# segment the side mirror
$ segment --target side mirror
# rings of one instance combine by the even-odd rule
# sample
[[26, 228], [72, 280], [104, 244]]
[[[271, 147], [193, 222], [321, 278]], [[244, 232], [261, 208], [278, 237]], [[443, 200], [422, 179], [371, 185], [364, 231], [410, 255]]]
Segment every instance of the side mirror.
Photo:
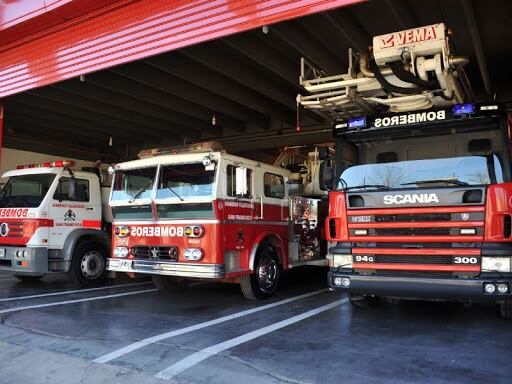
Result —
[[247, 168], [243, 167], [237, 167], [235, 170], [235, 176], [236, 180], [235, 191], [236, 196], [243, 196], [247, 195], [248, 191], [247, 180]]
[[69, 180], [68, 199], [72, 201], [75, 200], [76, 194], [76, 180], [74, 176], [72, 174], [69, 179]]
[[334, 182], [335, 174], [334, 159], [325, 159], [320, 163], [319, 183], [320, 189], [324, 191], [327, 190], [331, 190]]
[[324, 147], [326, 146], [319, 148], [319, 155], [318, 155], [320, 160], [326, 160], [328, 159], [330, 154], [329, 151], [329, 147]]

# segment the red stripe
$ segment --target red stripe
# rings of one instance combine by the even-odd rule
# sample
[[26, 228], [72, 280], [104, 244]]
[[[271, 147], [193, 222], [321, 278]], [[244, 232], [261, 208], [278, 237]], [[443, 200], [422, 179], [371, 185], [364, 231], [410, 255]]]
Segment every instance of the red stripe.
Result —
[[447, 207], [436, 207], [416, 208], [412, 207], [404, 208], [393, 208], [365, 209], [361, 210], [357, 209], [352, 209], [347, 211], [347, 214], [351, 216], [366, 215], [374, 215], [378, 214], [382, 215], [389, 214], [417, 214], [440, 213], [464, 213], [485, 212], [485, 206], [471, 206], [465, 207], [455, 206], [451, 207], [449, 206]]
[[350, 236], [349, 241], [354, 242], [428, 242], [483, 242], [483, 236]]
[[375, 255], [379, 254], [386, 255], [414, 255], [423, 256], [427, 255], [432, 256], [459, 255], [473, 255], [480, 256], [480, 249], [439, 249], [425, 248], [419, 249], [397, 248], [376, 249], [372, 248], [353, 248], [352, 251], [353, 254], [368, 254]]
[[83, 220], [82, 222], [82, 226], [86, 228], [101, 228], [101, 224], [102, 224], [101, 220]]
[[428, 228], [432, 227], [441, 228], [476, 227], [484, 227], [484, 221], [451, 221], [449, 222], [403, 222], [381, 223], [355, 223], [347, 224], [349, 228], [412, 228]]
[[353, 266], [354, 269], [386, 270], [398, 270], [421, 271], [442, 271], [469, 272], [480, 272], [480, 266], [469, 266], [447, 265], [423, 264], [409, 264], [405, 265], [403, 264], [381, 263], [354, 263]]

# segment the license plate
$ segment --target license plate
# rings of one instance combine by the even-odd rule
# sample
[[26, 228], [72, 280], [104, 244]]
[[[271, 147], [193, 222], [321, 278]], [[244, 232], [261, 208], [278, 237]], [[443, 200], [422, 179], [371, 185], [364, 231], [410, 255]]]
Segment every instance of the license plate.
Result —
[[132, 266], [132, 261], [130, 260], [118, 260], [116, 264], [117, 270], [119, 270], [130, 271]]
[[2, 248], [0, 248], [0, 258], [5, 258], [5, 255], [6, 251], [5, 253], [6, 250]]

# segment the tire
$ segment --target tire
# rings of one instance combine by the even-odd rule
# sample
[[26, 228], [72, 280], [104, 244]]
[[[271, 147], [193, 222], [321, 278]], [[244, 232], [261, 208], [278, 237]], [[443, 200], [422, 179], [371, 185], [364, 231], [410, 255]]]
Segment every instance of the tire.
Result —
[[508, 319], [512, 319], [512, 301], [508, 301], [510, 300], [500, 303], [500, 314], [502, 318]]
[[28, 275], [24, 275], [16, 274], [13, 276], [22, 282], [27, 283], [32, 283], [37, 282], [45, 275], [36, 276]]
[[281, 270], [274, 249], [268, 245], [261, 248], [258, 252], [255, 269], [252, 274], [243, 276], [240, 279], [240, 285], [243, 296], [247, 299], [252, 300], [261, 300], [272, 296], [277, 288], [279, 282]]
[[73, 284], [78, 287], [82, 287], [96, 285], [106, 281], [107, 276], [106, 265], [106, 260], [107, 256], [106, 251], [100, 244], [90, 241], [79, 243], [75, 248], [72, 258], [70, 268], [68, 275]]
[[360, 309], [364, 309], [375, 308], [379, 306], [380, 302], [380, 298], [375, 296], [369, 296], [354, 294], [350, 294], [349, 297], [350, 302], [353, 307]]
[[189, 284], [189, 280], [183, 278], [171, 276], [152, 275], [152, 281], [158, 290], [163, 292], [170, 293], [182, 292], [187, 288]]

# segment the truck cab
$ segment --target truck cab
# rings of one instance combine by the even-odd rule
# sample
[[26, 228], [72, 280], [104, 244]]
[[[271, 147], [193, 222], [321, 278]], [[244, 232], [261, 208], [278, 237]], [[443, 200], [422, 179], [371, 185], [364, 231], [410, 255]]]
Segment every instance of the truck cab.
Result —
[[350, 292], [354, 303], [368, 302], [375, 296], [497, 301], [502, 307], [502, 312], [507, 315], [512, 297], [511, 257], [512, 253], [512, 193], [509, 128], [505, 109], [500, 104], [456, 105], [449, 109], [383, 116], [373, 118], [361, 117], [336, 122], [334, 132], [338, 142], [338, 173], [332, 181], [327, 239], [335, 243], [329, 250], [331, 269], [328, 280], [330, 287]]
[[73, 161], [64, 160], [52, 162], [19, 166], [18, 169], [6, 172], [3, 176], [7, 181], [0, 191], [0, 270], [13, 272], [16, 277], [24, 281], [37, 280], [49, 273], [67, 272], [72, 280], [78, 286], [88, 285], [101, 281], [105, 276], [106, 256], [109, 250], [108, 219], [102, 206], [102, 195], [99, 174], [91, 171], [72, 171]]

